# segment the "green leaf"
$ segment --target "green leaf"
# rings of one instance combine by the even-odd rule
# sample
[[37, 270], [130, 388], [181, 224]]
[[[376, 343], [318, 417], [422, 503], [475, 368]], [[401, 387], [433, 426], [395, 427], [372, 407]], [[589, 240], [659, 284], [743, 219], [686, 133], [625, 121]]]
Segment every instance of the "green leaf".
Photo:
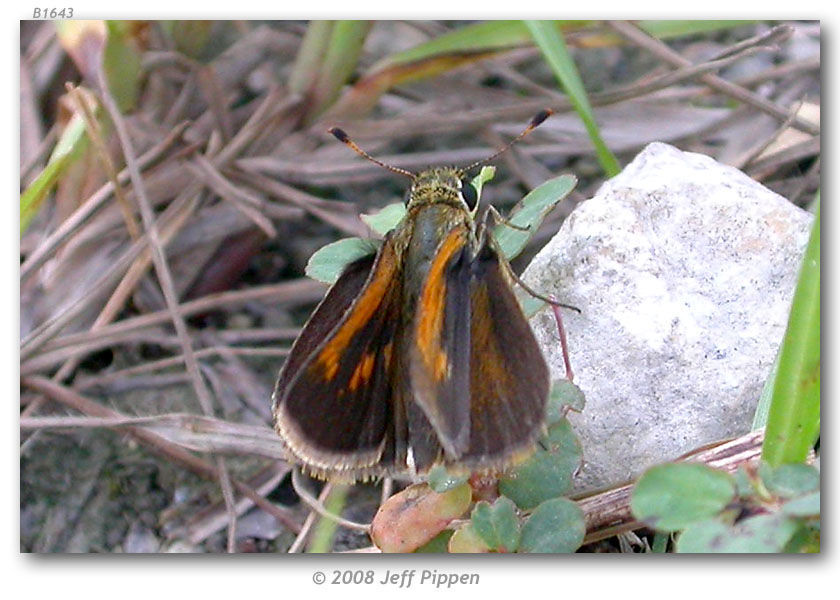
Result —
[[568, 52], [563, 37], [558, 31], [554, 23], [547, 21], [525, 21], [536, 44], [540, 49], [582, 121], [595, 148], [598, 160], [608, 177], [616, 175], [620, 170], [619, 163], [603, 141], [583, 84], [574, 62]]
[[653, 542], [651, 546], [651, 553], [666, 553], [667, 551], [668, 542], [670, 541], [672, 534], [663, 532], [655, 532]]
[[780, 553], [799, 527], [795, 521], [783, 515], [775, 514], [766, 514], [747, 518], [732, 527], [718, 520], [708, 520], [695, 523], [686, 528], [677, 540], [676, 551], [682, 553]]
[[401, 52], [394, 54], [374, 65], [369, 71], [373, 72], [381, 70], [391, 65], [408, 64], [440, 55], [457, 53], [474, 52], [481, 50], [500, 50], [524, 44], [530, 41], [526, 30], [519, 21], [494, 20], [481, 23], [468, 25]]
[[755, 495], [756, 491], [755, 487], [754, 478], [750, 472], [748, 472], [744, 465], [740, 465], [737, 470], [733, 475], [736, 489], [736, 495], [742, 498], [747, 498]]
[[556, 498], [542, 503], [535, 509], [523, 526], [521, 540], [519, 548], [520, 552], [535, 553], [572, 553], [582, 544], [586, 531], [583, 512], [575, 503], [565, 498]]
[[788, 553], [819, 553], [821, 537], [820, 524], [816, 523], [800, 524], [800, 526], [784, 547], [783, 552]]
[[573, 486], [573, 475], [581, 465], [582, 453], [580, 443], [567, 420], [564, 419], [550, 428], [547, 436], [540, 442], [546, 449], [538, 448], [530, 458], [504, 475], [499, 482], [499, 492], [514, 501], [520, 509], [529, 510], [552, 498], [558, 497], [570, 492]]
[[450, 530], [444, 530], [427, 543], [416, 550], [415, 553], [447, 553], [449, 542], [452, 537], [454, 532]]
[[494, 178], [496, 172], [496, 168], [492, 166], [483, 166], [478, 174], [470, 182], [473, 187], [476, 191], [476, 197], [480, 199], [483, 186]]
[[20, 233], [24, 233], [39, 210], [45, 198], [52, 190], [65, 169], [82, 154], [89, 144], [84, 121], [80, 113], [76, 113], [72, 117], [61, 136], [46, 165], [42, 171], [20, 196]]
[[631, 509], [635, 518], [658, 530], [671, 531], [682, 529], [693, 522], [706, 519], [720, 512], [735, 497], [735, 486], [733, 478], [725, 473], [700, 464], [678, 463], [656, 466], [646, 471], [635, 486], [631, 498]]
[[519, 546], [520, 533], [518, 520], [516, 516], [514, 503], [508, 498], [500, 497], [492, 505], [485, 501], [477, 502], [471, 516], [471, 523], [476, 532], [489, 548], [498, 552], [515, 552]]
[[429, 471], [428, 480], [428, 484], [433, 491], [441, 493], [465, 483], [469, 479], [468, 475], [454, 475], [449, 473], [444, 466], [439, 464], [435, 466]]
[[565, 420], [565, 416], [568, 411], [580, 412], [584, 409], [585, 403], [585, 397], [583, 391], [575, 384], [567, 379], [560, 379], [553, 382], [547, 406], [547, 411], [546, 422], [550, 425]]
[[518, 286], [515, 289], [514, 293], [525, 316], [529, 319], [531, 318], [547, 305], [544, 301], [531, 295], [530, 293]]
[[396, 227], [406, 214], [406, 206], [402, 203], [394, 203], [386, 206], [378, 212], [371, 214], [363, 214], [359, 216], [373, 231], [380, 235], [384, 235]]
[[816, 212], [794, 295], [785, 336], [780, 351], [778, 371], [774, 380], [773, 396], [769, 410], [764, 443], [762, 449], [762, 459], [773, 466], [785, 463], [804, 463], [817, 438], [820, 426], [821, 330], [820, 313], [820, 207], [818, 195]]
[[327, 49], [334, 22], [329, 20], [311, 20], [308, 25], [298, 52], [291, 72], [288, 78], [289, 89], [296, 94], [303, 95], [309, 92], [313, 88], [318, 77], [319, 69]]
[[472, 523], [468, 521], [460, 526], [451, 537], [448, 544], [448, 549], [450, 553], [487, 553], [491, 550], [475, 530]]
[[806, 464], [783, 464], [774, 468], [763, 462], [759, 469], [759, 473], [766, 488], [773, 494], [786, 498], [794, 497], [818, 490], [820, 486], [820, 472], [815, 468]]
[[381, 243], [375, 240], [356, 238], [346, 238], [322, 247], [310, 257], [305, 270], [306, 275], [314, 280], [329, 284], [335, 283], [348, 264], [363, 257], [376, 253]]
[[109, 20], [105, 22], [107, 30], [107, 37], [102, 59], [105, 76], [110, 90], [121, 112], [126, 113], [134, 109], [139, 95], [142, 71], [142, 51], [139, 41], [140, 35], [138, 22]]
[[312, 21], [309, 26], [313, 35], [307, 35], [303, 43], [292, 74], [293, 89], [306, 95], [308, 99], [306, 121], [311, 122], [333, 104], [338, 97], [343, 87], [356, 69], [365, 39], [372, 25], [371, 21], [353, 20], [341, 20], [337, 21]]
[[504, 223], [498, 224], [494, 229], [493, 237], [504, 255], [509, 260], [515, 258], [524, 248], [531, 237], [536, 232], [546, 215], [560, 203], [574, 188], [577, 183], [576, 176], [565, 174], [545, 182], [527, 194], [514, 208], [507, 220], [517, 227], [527, 229], [524, 231], [513, 228]]
[[782, 513], [790, 516], [801, 517], [816, 517], [820, 515], [821, 506], [820, 499], [820, 492], [818, 491], [790, 500], [782, 506]]

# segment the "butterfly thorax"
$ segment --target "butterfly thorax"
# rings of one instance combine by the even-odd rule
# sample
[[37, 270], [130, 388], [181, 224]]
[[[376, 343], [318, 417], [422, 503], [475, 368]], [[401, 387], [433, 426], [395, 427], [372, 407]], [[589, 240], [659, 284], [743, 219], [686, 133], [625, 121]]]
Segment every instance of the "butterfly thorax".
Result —
[[462, 173], [458, 169], [451, 167], [443, 167], [441, 168], [431, 168], [420, 173], [415, 177], [409, 193], [408, 208], [410, 212], [414, 208], [424, 205], [442, 203], [468, 210], [468, 207], [461, 194], [462, 182]]

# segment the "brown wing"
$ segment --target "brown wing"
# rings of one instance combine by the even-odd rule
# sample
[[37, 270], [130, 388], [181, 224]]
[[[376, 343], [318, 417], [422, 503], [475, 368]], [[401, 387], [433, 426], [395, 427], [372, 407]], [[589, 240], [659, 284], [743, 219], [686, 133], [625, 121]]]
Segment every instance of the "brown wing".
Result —
[[517, 454], [529, 450], [542, 431], [550, 385], [550, 374], [540, 348], [511, 288], [502, 263], [488, 235], [471, 266], [470, 298], [471, 312], [470, 335], [470, 433], [469, 446], [459, 459], [472, 467], [501, 467], [515, 459]]
[[[278, 382], [274, 397], [275, 426], [293, 454], [315, 474], [347, 474], [349, 478], [375, 473], [387, 446], [393, 446], [393, 409], [391, 392], [396, 369], [395, 334], [399, 323], [401, 294], [399, 257], [390, 238], [386, 238], [373, 263], [367, 268], [363, 259], [352, 264], [341, 276], [304, 329], [290, 356]], [[370, 272], [363, 281], [362, 276], [366, 269]]]

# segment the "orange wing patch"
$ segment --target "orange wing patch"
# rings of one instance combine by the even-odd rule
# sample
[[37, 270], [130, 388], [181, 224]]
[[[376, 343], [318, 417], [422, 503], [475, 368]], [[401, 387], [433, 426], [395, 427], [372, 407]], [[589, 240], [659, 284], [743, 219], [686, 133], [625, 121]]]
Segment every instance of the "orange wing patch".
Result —
[[424, 365], [437, 382], [447, 378], [449, 374], [449, 361], [446, 353], [441, 344], [441, 336], [445, 312], [446, 289], [445, 270], [450, 260], [455, 253], [463, 248], [467, 241], [466, 228], [455, 228], [443, 241], [431, 265], [418, 305], [417, 342]]
[[[317, 361], [324, 371], [324, 375], [327, 380], [332, 380], [338, 371], [340, 360], [351, 341], [369, 321], [382, 304], [389, 286], [393, 285], [393, 279], [397, 270], [397, 264], [396, 255], [392, 244], [385, 243], [380, 257], [378, 268], [374, 266], [373, 277], [352, 307], [346, 319], [323, 348], [317, 357]], [[373, 366], [373, 356], [370, 363], [369, 371]], [[359, 378], [365, 373], [363, 368]]]
[[359, 362], [351, 377], [348, 385], [350, 391], [354, 391], [369, 381], [373, 372], [376, 356], [370, 353], [366, 353]]

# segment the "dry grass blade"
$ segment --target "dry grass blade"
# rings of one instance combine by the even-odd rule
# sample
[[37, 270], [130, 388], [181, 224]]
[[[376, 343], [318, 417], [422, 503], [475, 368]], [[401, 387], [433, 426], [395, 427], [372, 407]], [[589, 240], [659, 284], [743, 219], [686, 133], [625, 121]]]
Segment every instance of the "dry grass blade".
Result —
[[[20, 269], [20, 277], [23, 282], [34, 273], [59, 247], [63, 243], [96, 213], [108, 200], [115, 189], [113, 183], [109, 182], [103, 185], [100, 189], [81, 204], [78, 209], [44, 240], [37, 247], [26, 259]], [[156, 163], [180, 138], [189, 124], [185, 122], [173, 128], [167, 137], [143, 154], [138, 160], [138, 164], [141, 169], [145, 169]], [[127, 169], [123, 169], [117, 176], [118, 184], [124, 184], [129, 180]]]
[[[788, 118], [789, 114], [787, 110], [739, 86], [712, 74], [707, 74], [700, 77], [701, 81], [720, 92], [752, 106], [770, 115], [783, 122]], [[610, 21], [610, 26], [627, 39], [632, 42], [650, 51], [672, 65], [678, 67], [690, 66], [690, 62], [671, 49], [667, 45], [652, 37], [631, 23], [619, 21]], [[821, 128], [808, 121], [797, 117], [791, 123], [797, 128], [807, 133], [818, 135]]]
[[[323, 284], [307, 279], [299, 279], [276, 284], [213, 294], [181, 304], [181, 308], [183, 316], [190, 316], [221, 308], [227, 308], [253, 301], [272, 301], [282, 305], [294, 306], [318, 301], [323, 295], [325, 288]], [[64, 347], [90, 343], [97, 344], [101, 347], [122, 342], [127, 334], [166, 323], [170, 317], [167, 311], [157, 311], [139, 316], [123, 319], [116, 323], [102, 327], [98, 332], [86, 332], [65, 335], [56, 339], [44, 348], [51, 350]]]
[[245, 191], [239, 189], [220, 173], [214, 167], [207, 159], [201, 156], [196, 156], [192, 170], [204, 183], [208, 187], [212, 189], [221, 197], [230, 202], [256, 225], [269, 237], [275, 237], [277, 232], [270, 219], [262, 215], [266, 210], [265, 202]]
[[[213, 415], [213, 405], [209, 391], [200, 371], [184, 317], [180, 311], [180, 305], [163, 248], [163, 244], [142, 180], [142, 176], [136, 162], [135, 152], [124, 121], [118, 107], [107, 86], [101, 84], [100, 91], [103, 103], [115, 126], [136, 195], [144, 228], [148, 237], [152, 260], [169, 311], [178, 336], [180, 340], [186, 368], [203, 411], [208, 416]], [[224, 460], [217, 456], [216, 461], [216, 470], [230, 518], [228, 541], [228, 551], [233, 553], [236, 515], [230, 480]]]

